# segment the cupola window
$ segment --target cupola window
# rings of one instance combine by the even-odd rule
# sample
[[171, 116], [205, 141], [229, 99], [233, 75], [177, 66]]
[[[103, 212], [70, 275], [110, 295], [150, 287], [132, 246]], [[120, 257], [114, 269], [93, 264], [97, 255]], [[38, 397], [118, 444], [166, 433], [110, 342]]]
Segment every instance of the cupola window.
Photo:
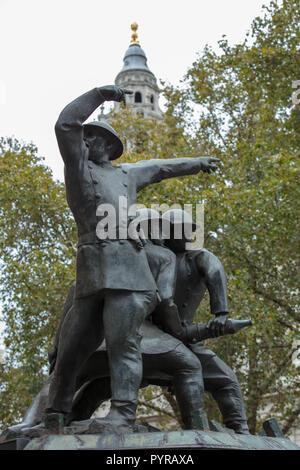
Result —
[[137, 91], [136, 93], [135, 91], [135, 103], [142, 103], [142, 97], [141, 93]]

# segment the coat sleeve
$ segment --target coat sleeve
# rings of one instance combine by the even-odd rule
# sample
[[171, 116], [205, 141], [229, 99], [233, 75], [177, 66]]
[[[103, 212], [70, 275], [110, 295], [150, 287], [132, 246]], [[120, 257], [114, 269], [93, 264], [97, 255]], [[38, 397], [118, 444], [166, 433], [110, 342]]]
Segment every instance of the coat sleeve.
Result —
[[96, 108], [102, 104], [105, 100], [101, 93], [99, 88], [94, 88], [76, 99], [66, 106], [61, 113], [55, 125], [55, 131], [61, 155], [66, 166], [73, 165], [81, 159], [83, 155], [84, 144], [83, 137], [83, 123], [93, 112]]
[[203, 248], [195, 253], [195, 259], [198, 271], [206, 286], [209, 292], [211, 312], [212, 314], [217, 315], [220, 313], [228, 313], [227, 290], [227, 284], [226, 275], [221, 261], [211, 252]]
[[196, 174], [202, 170], [202, 162], [201, 157], [197, 158], [187, 158], [163, 159], [153, 159], [145, 161], [141, 161], [133, 164], [137, 186], [138, 191], [151, 184], [156, 183], [168, 178]]

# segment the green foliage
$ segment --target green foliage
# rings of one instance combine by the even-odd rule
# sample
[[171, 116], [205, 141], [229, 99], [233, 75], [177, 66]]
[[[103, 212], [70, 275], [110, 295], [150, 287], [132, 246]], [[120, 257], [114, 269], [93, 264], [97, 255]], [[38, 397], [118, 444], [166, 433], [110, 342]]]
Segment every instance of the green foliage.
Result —
[[74, 274], [73, 268], [75, 240], [74, 224], [66, 204], [63, 184], [53, 181], [51, 172], [37, 155], [37, 149], [32, 145], [24, 145], [12, 139], [0, 139], [0, 254], [1, 258], [0, 273], [2, 318], [5, 323], [5, 338], [6, 362], [2, 369], [0, 395], [1, 404], [0, 411], [0, 421], [5, 425], [10, 424], [21, 416], [33, 397], [39, 389], [47, 371], [47, 353], [50, 347], [68, 287], [73, 282]]
[[[297, 332], [299, 321], [299, 294], [297, 273], [299, 269], [299, 244], [296, 226], [299, 219], [299, 132], [300, 108], [292, 103], [292, 82], [297, 79], [300, 62], [299, 39], [300, 5], [296, 0], [286, 0], [281, 7], [273, 1], [263, 17], [254, 20], [250, 34], [242, 44], [231, 47], [225, 37], [219, 43], [222, 53], [218, 55], [207, 46], [186, 74], [182, 99], [192, 103], [194, 118], [192, 134], [201, 144], [206, 153], [220, 157], [222, 161], [222, 173], [213, 177], [212, 184], [201, 192], [206, 204], [205, 217], [206, 247], [218, 255], [224, 264], [229, 280], [229, 296], [232, 312], [237, 317], [252, 317], [255, 327], [231, 338], [226, 338], [211, 342], [213, 349], [238, 373], [246, 401], [251, 431], [259, 429], [262, 413], [267, 402], [274, 404], [270, 412], [278, 416], [286, 432], [299, 416], [299, 369], [294, 361], [299, 350], [299, 339]], [[174, 90], [178, 114], [184, 115], [178, 96], [178, 90]], [[192, 121], [189, 110], [186, 121]]]

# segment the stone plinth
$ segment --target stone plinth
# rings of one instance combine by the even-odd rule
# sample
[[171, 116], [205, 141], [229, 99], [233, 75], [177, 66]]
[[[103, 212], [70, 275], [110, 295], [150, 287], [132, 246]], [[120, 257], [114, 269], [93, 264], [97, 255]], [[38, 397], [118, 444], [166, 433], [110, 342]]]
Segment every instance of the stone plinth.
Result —
[[143, 449], [158, 449], [162, 450], [191, 448], [196, 449], [222, 450], [226, 449], [237, 450], [300, 450], [298, 446], [285, 438], [263, 437], [259, 436], [231, 434], [225, 432], [201, 431], [189, 430], [191, 431], [177, 431], [123, 434], [99, 434], [53, 435], [33, 439], [26, 445], [25, 450], [116, 450]]
[[123, 451], [130, 450], [145, 450], [154, 449], [162, 451], [167, 451], [171, 449], [218, 450], [243, 450], [247, 451], [258, 450], [300, 450], [298, 446], [288, 439], [284, 437], [275, 420], [271, 419], [264, 428], [268, 436], [256, 435], [242, 435], [221, 426], [214, 422], [210, 423], [210, 430], [161, 431], [145, 422], [131, 426], [115, 426], [111, 424], [105, 424], [96, 418], [84, 421], [73, 422], [68, 426], [58, 428], [54, 426], [46, 427], [42, 424], [29, 428], [19, 429], [17, 432], [9, 429], [3, 432], [0, 438], [0, 449], [33, 450], [115, 450]]

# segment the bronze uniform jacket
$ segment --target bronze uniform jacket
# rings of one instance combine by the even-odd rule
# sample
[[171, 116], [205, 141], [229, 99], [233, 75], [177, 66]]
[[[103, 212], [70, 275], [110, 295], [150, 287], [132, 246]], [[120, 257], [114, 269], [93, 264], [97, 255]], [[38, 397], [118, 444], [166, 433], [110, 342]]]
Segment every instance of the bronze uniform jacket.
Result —
[[[203, 249], [187, 251], [176, 255], [177, 261], [177, 276], [174, 300], [178, 308], [179, 315], [183, 325], [193, 324], [195, 313], [201, 302], [207, 289], [210, 293], [210, 300], [211, 310], [214, 315], [218, 312], [227, 310], [226, 294], [219, 296], [214, 295], [216, 290], [222, 291], [225, 284], [225, 274], [222, 266], [218, 258], [214, 256], [210, 261], [212, 263], [211, 268], [218, 267], [216, 271], [216, 275], [212, 277], [210, 281], [205, 280], [204, 276], [200, 273], [197, 264], [197, 257], [207, 250]], [[141, 349], [144, 354], [159, 354], [168, 352], [175, 349], [181, 341], [174, 337], [161, 331], [157, 326], [153, 325], [148, 321], [144, 321], [140, 332], [142, 336]], [[203, 342], [196, 342], [188, 346], [193, 352], [207, 358], [216, 355], [205, 347]]]

